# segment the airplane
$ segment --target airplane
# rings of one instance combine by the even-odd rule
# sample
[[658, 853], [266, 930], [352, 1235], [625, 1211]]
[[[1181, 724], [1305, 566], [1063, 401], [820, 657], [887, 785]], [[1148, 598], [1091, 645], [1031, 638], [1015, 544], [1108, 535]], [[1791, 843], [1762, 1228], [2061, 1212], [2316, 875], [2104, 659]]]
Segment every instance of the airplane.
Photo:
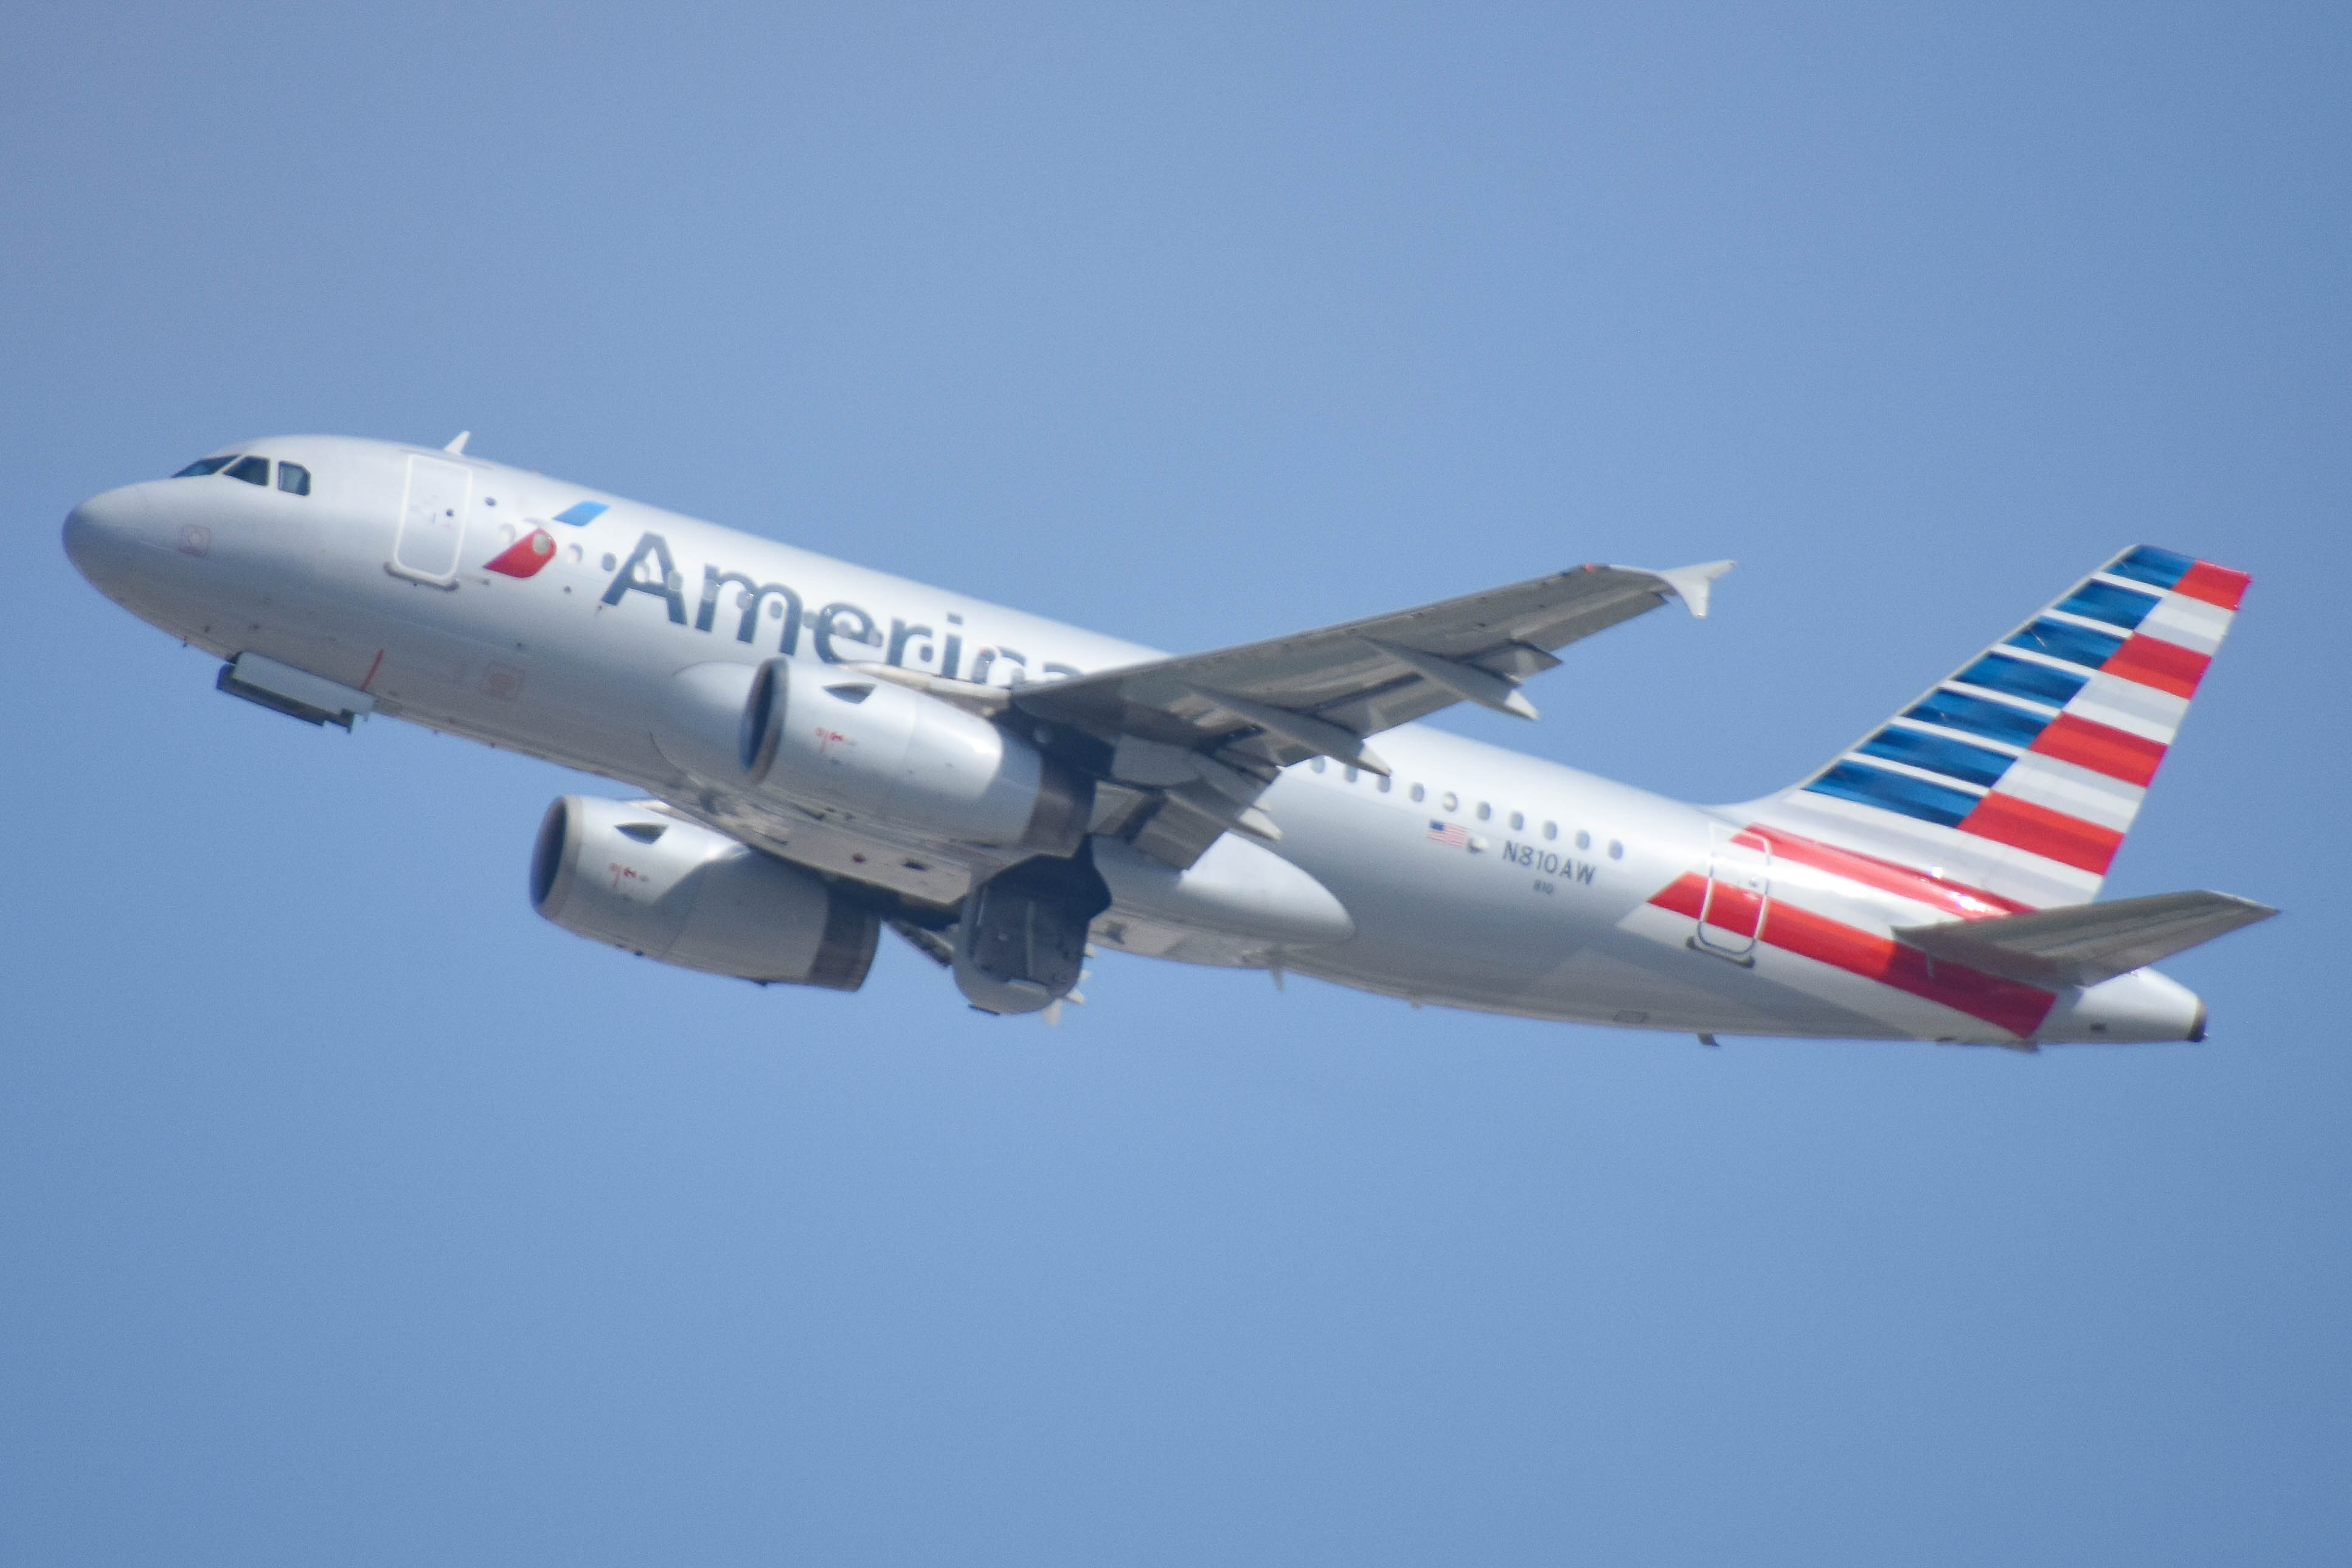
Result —
[[2149, 545], [2122, 551], [1801, 780], [1756, 801], [1691, 805], [1416, 722], [1459, 701], [1535, 719], [1525, 687], [1574, 642], [1675, 600], [1701, 618], [1727, 560], [1664, 571], [1591, 564], [1399, 612], [1213, 651], [1174, 656], [469, 455], [464, 433], [443, 447], [312, 435], [236, 443], [164, 478], [107, 490], [71, 510], [63, 547], [88, 581], [130, 612], [221, 660], [216, 689], [321, 728], [388, 715], [618, 781], [631, 799], [563, 795], [548, 809], [528, 863], [533, 908], [563, 929], [661, 963], [759, 982], [856, 991], [887, 928], [936, 963], [981, 1012], [1060, 1017], [1097, 951], [1307, 976], [1422, 1005], [1690, 1035], [1921, 1040], [2010, 1047], [2204, 1039], [2207, 1005], [2149, 964], [2276, 911], [2211, 890], [2095, 902], [2110, 865], [2251, 581], [2245, 574]]

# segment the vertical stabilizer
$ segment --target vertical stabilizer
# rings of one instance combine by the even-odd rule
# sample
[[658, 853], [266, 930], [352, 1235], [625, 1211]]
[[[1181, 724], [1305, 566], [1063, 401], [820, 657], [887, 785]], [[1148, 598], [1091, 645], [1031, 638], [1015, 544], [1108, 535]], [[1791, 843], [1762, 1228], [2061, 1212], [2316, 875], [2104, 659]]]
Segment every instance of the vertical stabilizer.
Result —
[[2084, 902], [2094, 899], [2251, 581], [2245, 574], [2144, 545], [2122, 553], [1800, 784], [1746, 809], [1759, 824], [1903, 866], [1988, 895], [1990, 907], [2021, 910]]

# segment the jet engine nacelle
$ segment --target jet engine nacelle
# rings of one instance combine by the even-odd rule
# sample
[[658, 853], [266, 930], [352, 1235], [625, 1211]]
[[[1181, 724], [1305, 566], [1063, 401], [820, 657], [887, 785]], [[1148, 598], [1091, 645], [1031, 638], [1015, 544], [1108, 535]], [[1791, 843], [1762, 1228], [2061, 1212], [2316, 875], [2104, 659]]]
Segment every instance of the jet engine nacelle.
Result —
[[530, 893], [538, 912], [570, 931], [671, 964], [747, 979], [854, 991], [862, 984], [875, 952], [880, 922], [876, 911], [849, 900], [821, 879], [708, 828], [624, 802], [567, 795], [553, 802], [543, 821], [531, 865]]
[[708, 780], [770, 797], [828, 805], [913, 831], [956, 841], [1068, 857], [1083, 843], [1093, 808], [1092, 783], [1013, 734], [965, 709], [904, 687], [845, 669], [820, 670], [784, 658], [756, 666], [707, 663], [683, 671], [671, 681], [656, 740], [673, 763]]

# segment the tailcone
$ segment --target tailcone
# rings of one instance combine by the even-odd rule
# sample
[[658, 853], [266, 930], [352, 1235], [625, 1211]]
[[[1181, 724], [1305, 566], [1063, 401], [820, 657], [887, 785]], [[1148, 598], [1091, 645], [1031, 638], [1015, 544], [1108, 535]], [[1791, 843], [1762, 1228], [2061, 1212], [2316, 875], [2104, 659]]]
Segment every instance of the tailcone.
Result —
[[2206, 1037], [2208, 1005], [2194, 992], [2154, 970], [2145, 969], [2122, 974], [2092, 986], [2062, 994], [2034, 1037], [2039, 1044], [2201, 1042]]

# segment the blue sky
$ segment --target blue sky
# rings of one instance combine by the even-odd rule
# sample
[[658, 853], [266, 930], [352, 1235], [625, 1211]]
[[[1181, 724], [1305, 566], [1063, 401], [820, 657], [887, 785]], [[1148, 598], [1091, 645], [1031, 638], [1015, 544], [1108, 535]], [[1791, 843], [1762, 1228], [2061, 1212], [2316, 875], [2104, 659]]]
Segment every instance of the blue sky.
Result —
[[[15, 566], [0, 639], [9, 1019], [0, 1059], [0, 1557], [106, 1563], [2340, 1563], [2352, 1546], [2352, 1152], [2334, 900], [2344, 871], [2348, 131], [2340, 6], [667, 8], [664, 7], [40, 7], [0, 55], [0, 409]], [[1540, 726], [1468, 713], [1444, 722], [1690, 799], [1745, 799], [1796, 778], [2111, 552], [2144, 541], [2252, 571], [2248, 605], [2108, 885], [2115, 896], [2210, 885], [2284, 906], [2285, 917], [2169, 965], [2214, 1007], [2206, 1047], [2018, 1056], [1916, 1046], [1688, 1040], [1414, 1010], [1314, 984], [1108, 960], [1063, 1029], [978, 1018], [926, 963], [892, 946], [857, 996], [765, 992], [634, 962], [538, 921], [522, 889], [539, 812], [576, 776], [387, 722], [322, 734], [212, 692], [213, 665], [107, 605], [63, 561], [56, 531], [73, 501], [247, 436], [315, 429], [438, 442], [466, 426], [478, 452], [1177, 649], [1271, 635], [1592, 561], [1739, 560], [1706, 623], [1657, 615], [1582, 645], [1535, 689]]]

